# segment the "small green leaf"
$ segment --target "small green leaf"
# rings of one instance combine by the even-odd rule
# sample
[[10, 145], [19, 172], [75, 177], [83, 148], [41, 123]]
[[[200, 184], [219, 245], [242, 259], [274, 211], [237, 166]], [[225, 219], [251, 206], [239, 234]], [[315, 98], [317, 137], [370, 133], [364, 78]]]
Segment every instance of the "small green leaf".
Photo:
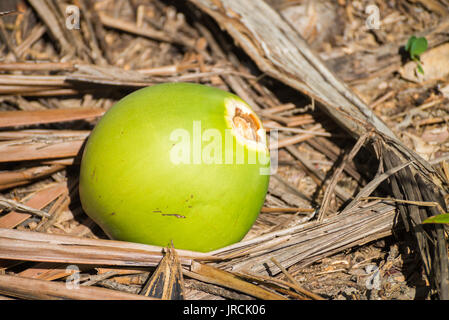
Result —
[[449, 213], [445, 213], [447, 214], [442, 214], [430, 217], [427, 219], [422, 222], [424, 223], [444, 223], [449, 224]]
[[417, 38], [413, 35], [414, 36], [411, 36], [408, 40], [407, 44], [405, 46], [405, 50], [408, 52], [410, 52], [410, 49], [412, 44], [416, 39]]
[[418, 72], [422, 74], [424, 74], [424, 71], [421, 64], [419, 63], [418, 62], [417, 68]]
[[416, 38], [411, 44], [410, 49], [409, 51], [412, 58], [417, 57], [419, 57], [422, 53], [426, 51], [428, 47], [428, 43], [426, 39], [427, 38], [421, 37], [420, 38]]

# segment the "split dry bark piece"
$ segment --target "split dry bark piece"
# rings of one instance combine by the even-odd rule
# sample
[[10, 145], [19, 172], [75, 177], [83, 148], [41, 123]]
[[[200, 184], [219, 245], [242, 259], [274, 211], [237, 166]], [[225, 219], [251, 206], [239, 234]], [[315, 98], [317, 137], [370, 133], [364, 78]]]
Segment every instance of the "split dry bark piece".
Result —
[[[279, 14], [263, 1], [219, 0], [189, 0], [216, 20], [218, 24], [232, 36], [237, 44], [246, 52], [264, 73], [294, 88], [316, 100], [318, 106], [331, 116], [337, 123], [358, 139], [371, 129], [376, 133], [373, 140], [377, 142], [376, 151], [379, 156], [388, 151], [399, 159], [396, 164], [386, 164], [387, 171], [405, 162], [413, 161], [413, 167], [403, 169], [394, 175], [402, 177], [401, 181], [416, 181], [415, 175], [420, 176], [426, 183], [435, 187], [439, 193], [448, 194], [448, 186], [443, 177], [427, 162], [397, 139], [393, 133], [352, 90], [334, 75], [309, 47], [307, 43]], [[440, 277], [446, 276], [442, 269], [447, 265], [447, 251], [442, 255], [440, 249], [446, 241], [439, 235], [438, 226], [432, 226], [428, 228], [436, 231], [425, 230], [420, 233], [414, 232], [425, 263], [429, 266], [427, 274], [441, 299], [449, 299], [449, 279]], [[424, 218], [432, 214], [426, 209], [421, 209], [403, 205], [402, 213], [413, 218], [410, 223], [417, 229]], [[406, 191], [396, 189], [395, 196], [411, 200], [420, 200], [421, 196], [419, 188], [414, 184]], [[440, 197], [433, 195], [432, 200], [440, 202], [441, 207], [445, 207]], [[426, 260], [431, 260], [433, 264], [426, 263]]]
[[150, 277], [140, 293], [141, 295], [154, 297], [166, 300], [184, 300], [184, 283], [181, 266], [176, 252], [173, 247], [169, 247], [154, 273]]

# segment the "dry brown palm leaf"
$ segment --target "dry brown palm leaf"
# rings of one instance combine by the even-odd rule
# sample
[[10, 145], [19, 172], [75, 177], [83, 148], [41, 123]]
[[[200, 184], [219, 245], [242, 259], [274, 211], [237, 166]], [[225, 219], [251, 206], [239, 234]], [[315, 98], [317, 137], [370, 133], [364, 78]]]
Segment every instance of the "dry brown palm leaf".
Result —
[[46, 262], [42, 262], [36, 264], [33, 266], [22, 271], [16, 274], [19, 276], [26, 278], [30, 278], [44, 280], [50, 280], [48, 281], [64, 278], [68, 276], [72, 275], [74, 270], [70, 269], [71, 268], [67, 269], [67, 264], [52, 263]]
[[0, 62], [0, 71], [63, 71], [65, 70], [70, 71], [74, 71], [74, 62], [39, 62], [29, 61], [27, 62]]
[[154, 298], [112, 290], [104, 288], [84, 286], [79, 286], [75, 291], [72, 287], [67, 287], [65, 282], [55, 282], [8, 275], [0, 275], [0, 293], [9, 296], [25, 299], [32, 299], [51, 300], [58, 299], [97, 300], [154, 300]]
[[[160, 247], [128, 242], [109, 240], [92, 239], [72, 236], [51, 234], [27, 231], [22, 231], [11, 229], [0, 228], [0, 259], [45, 262], [70, 263], [75, 264], [146, 267], [152, 267], [157, 266], [163, 257], [162, 248]], [[222, 259], [201, 253], [183, 250], [178, 250], [181, 265], [191, 265], [193, 259], [201, 261], [209, 261], [220, 260]]]
[[31, 111], [6, 111], [0, 112], [0, 128], [29, 125], [51, 123], [95, 118], [104, 114], [105, 110], [100, 108], [71, 108], [67, 109], [54, 109]]
[[103, 25], [109, 27], [137, 35], [154, 39], [165, 42], [170, 42], [175, 43], [180, 45], [184, 45], [191, 48], [194, 47], [194, 41], [191, 39], [181, 38], [178, 36], [169, 34], [164, 31], [154, 29], [149, 26], [142, 28], [138, 26], [134, 23], [114, 18], [107, 15], [103, 13], [99, 13], [99, 17]]
[[[375, 134], [369, 142], [374, 148], [378, 157], [382, 157], [387, 170], [413, 160], [413, 165], [399, 171], [390, 179], [392, 190], [395, 198], [420, 201], [424, 198], [428, 201], [437, 201], [445, 209], [445, 204], [441, 195], [448, 193], [448, 186], [440, 174], [426, 161], [403, 144], [394, 134], [351, 89], [334, 75], [310, 48], [307, 43], [279, 14], [263, 1], [217, 0], [189, 0], [217, 21], [220, 27], [228, 32], [239, 46], [243, 49], [264, 73], [305, 94], [317, 101], [317, 105], [328, 114], [341, 126], [357, 138], [372, 130]], [[401, 205], [401, 211], [405, 219], [404, 223], [412, 225], [414, 234], [423, 259], [427, 276], [441, 299], [449, 299], [449, 265], [445, 239], [441, 225], [421, 227], [421, 221], [432, 214], [429, 210], [411, 205]], [[421, 184], [432, 191], [424, 197], [416, 181], [422, 180]]]
[[[53, 201], [64, 193], [68, 193], [67, 186], [65, 183], [57, 183], [49, 186], [34, 193], [28, 197], [23, 203], [25, 205], [34, 209], [41, 209]], [[38, 214], [32, 211], [22, 209], [20, 207], [15, 210], [21, 209], [22, 212], [14, 211], [10, 212], [0, 217], [0, 228], [13, 228], [17, 226], [26, 220], [31, 217], [31, 214]]]
[[20, 13], [15, 10], [10, 10], [8, 11], [4, 11], [0, 12], [0, 17], [1, 17], [5, 16]]
[[25, 131], [0, 132], [0, 162], [8, 162], [32, 160], [45, 159], [52, 159], [73, 157], [77, 156], [86, 139], [91, 131], [51, 130], [23, 130]]
[[281, 295], [264, 288], [248, 282], [244, 280], [234, 273], [227, 271], [205, 264], [193, 261], [190, 270], [183, 269], [184, 274], [191, 278], [205, 282], [214, 284], [239, 291], [263, 300], [283, 300], [288, 299]]
[[142, 289], [140, 295], [149, 296], [166, 300], [184, 300], [184, 283], [181, 266], [176, 252], [172, 246], [165, 249], [165, 255], [154, 272], [150, 277]]
[[299, 267], [304, 267], [323, 258], [357, 245], [362, 245], [379, 238], [391, 235], [396, 218], [396, 211], [394, 206], [374, 201], [359, 207], [353, 208], [343, 215], [334, 215], [329, 218], [325, 218], [321, 223], [314, 221], [296, 225], [279, 231], [272, 232], [211, 252], [215, 256], [222, 257], [223, 261], [216, 262], [218, 266], [224, 270], [245, 271], [255, 274], [265, 274], [276, 275], [282, 271], [268, 257], [275, 258], [285, 268], [295, 265]]
[[65, 166], [57, 164], [49, 165], [39, 166], [28, 168], [16, 170], [4, 171], [0, 172], [0, 191], [14, 187], [26, 184], [32, 181], [34, 181], [48, 176], [65, 168]]

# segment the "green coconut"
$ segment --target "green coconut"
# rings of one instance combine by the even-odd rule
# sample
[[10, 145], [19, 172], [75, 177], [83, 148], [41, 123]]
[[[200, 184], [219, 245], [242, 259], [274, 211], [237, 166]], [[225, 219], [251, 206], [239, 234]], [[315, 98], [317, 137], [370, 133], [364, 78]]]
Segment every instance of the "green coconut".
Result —
[[258, 117], [244, 101], [237, 96], [219, 89], [203, 85], [184, 83], [169, 83], [140, 89], [126, 96], [105, 113], [92, 132], [85, 146], [81, 164], [79, 191], [83, 209], [104, 231], [108, 236], [114, 239], [163, 246], [173, 243], [175, 248], [205, 252], [217, 249], [240, 241], [248, 232], [257, 218], [264, 201], [268, 187], [270, 164], [265, 132]]

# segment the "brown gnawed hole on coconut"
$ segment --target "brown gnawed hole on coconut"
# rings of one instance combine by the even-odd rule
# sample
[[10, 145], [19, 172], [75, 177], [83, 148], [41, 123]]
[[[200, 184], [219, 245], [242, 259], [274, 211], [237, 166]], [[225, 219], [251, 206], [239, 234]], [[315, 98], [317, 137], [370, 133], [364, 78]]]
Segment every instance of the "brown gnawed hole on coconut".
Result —
[[240, 144], [244, 145], [252, 150], [256, 149], [267, 154], [268, 151], [266, 138], [266, 134], [261, 121], [248, 105], [241, 100], [233, 99], [225, 99], [226, 115], [226, 121], [227, 121], [232, 133]]
[[253, 140], [251, 141], [260, 142], [260, 138], [257, 132], [261, 127], [259, 122], [252, 113], [244, 113], [240, 108], [236, 108], [235, 113], [232, 120], [235, 128], [241, 136], [248, 140]]

